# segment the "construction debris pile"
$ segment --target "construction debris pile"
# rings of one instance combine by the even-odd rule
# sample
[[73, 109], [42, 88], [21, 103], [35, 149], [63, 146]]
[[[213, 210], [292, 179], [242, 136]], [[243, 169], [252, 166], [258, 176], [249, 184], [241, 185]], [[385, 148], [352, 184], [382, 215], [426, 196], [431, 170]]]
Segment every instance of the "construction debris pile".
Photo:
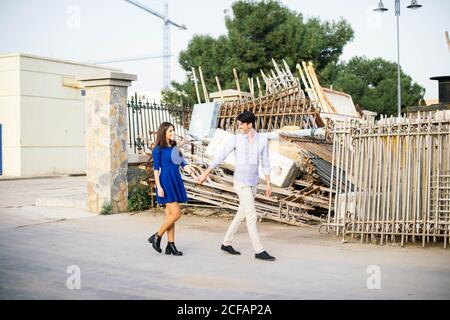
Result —
[[[320, 230], [332, 231], [341, 236], [360, 237], [360, 241], [398, 242], [402, 244], [421, 241], [423, 246], [431, 240], [435, 242], [442, 239], [446, 248], [450, 232], [450, 114], [439, 111], [393, 118], [382, 117], [376, 122], [373, 113], [358, 111], [349, 95], [322, 87], [311, 63], [302, 62], [296, 66], [299, 77], [294, 76], [286, 62], [281, 67], [273, 60], [274, 69], [267, 72], [261, 71], [262, 81], [256, 76], [257, 91], [252, 77], [248, 79], [249, 92], [242, 92], [236, 70], [233, 70], [237, 90], [229, 89], [222, 91], [219, 78], [215, 78], [219, 92], [208, 94], [201, 69], [199, 69], [204, 98], [202, 102], [194, 68], [193, 73], [198, 102], [193, 108], [189, 129], [182, 137], [185, 141], [183, 153], [197, 174], [201, 173], [221, 151], [227, 142], [237, 131], [237, 115], [248, 110], [256, 115], [255, 130], [268, 136], [271, 171], [272, 196], [265, 197], [264, 177], [261, 172], [256, 198], [257, 213], [260, 217], [293, 225], [321, 224]], [[231, 153], [219, 167], [215, 168], [207, 181], [199, 186], [192, 177], [183, 176], [190, 204], [212, 206], [237, 211], [240, 202], [233, 188], [233, 173], [237, 160]], [[151, 169], [151, 160], [146, 166]]]
[[[246, 110], [252, 111], [256, 117], [255, 129], [262, 134], [268, 134], [271, 171], [272, 194], [269, 198], [264, 195], [265, 191], [264, 177], [261, 172], [255, 204], [259, 217], [294, 225], [306, 225], [324, 222], [330, 203], [330, 184], [332, 172], [332, 143], [330, 134], [333, 123], [332, 117], [328, 116], [323, 119], [321, 115], [323, 111], [346, 119], [345, 114], [339, 114], [320, 86], [311, 63], [297, 66], [300, 77], [295, 77], [285, 61], [282, 68], [273, 60], [274, 69], [267, 73], [261, 71], [262, 81], [257, 76], [256, 81], [258, 90], [255, 95], [254, 78], [248, 78], [250, 92], [241, 92], [237, 71], [233, 69], [237, 90], [228, 90], [222, 91], [219, 79], [215, 78], [219, 91], [208, 95], [200, 67], [199, 71], [204, 99], [202, 103], [195, 68], [193, 73], [199, 104], [194, 106], [188, 132], [183, 138], [186, 142], [182, 148], [184, 157], [189, 160], [191, 166], [199, 175], [208, 166], [231, 136], [237, 133], [236, 116]], [[183, 176], [190, 204], [206, 204], [236, 211], [239, 205], [239, 199], [233, 189], [234, 156], [230, 155], [222, 165], [213, 170], [206, 182], [199, 186], [192, 177]], [[348, 116], [353, 119], [363, 120], [353, 105], [353, 110]], [[218, 97], [215, 102], [210, 102], [210, 97]], [[150, 160], [148, 168], [152, 165]]]
[[[265, 184], [259, 183], [255, 202], [258, 215], [261, 217], [294, 225], [303, 225], [307, 223], [316, 223], [320, 222], [320, 215], [325, 213], [328, 208], [329, 190], [327, 186], [315, 175], [315, 168], [313, 164], [310, 160], [311, 155], [301, 156], [299, 152], [298, 158], [309, 166], [305, 167], [305, 171], [299, 170], [295, 162], [289, 170], [291, 175], [286, 177], [282, 184], [276, 183], [280, 186], [272, 185], [272, 194], [269, 198], [264, 195], [265, 191]], [[237, 196], [233, 189], [233, 170], [226, 163], [222, 166], [215, 169], [210, 175], [208, 180], [200, 186], [191, 177], [184, 177], [185, 184], [189, 199], [204, 203], [215, 205], [221, 208], [225, 208], [237, 211], [239, 204]], [[199, 173], [205, 168], [212, 158], [208, 159], [204, 158], [203, 162], [197, 157], [185, 156], [191, 159], [192, 167]], [[277, 174], [271, 172], [271, 176]], [[273, 170], [280, 170], [278, 167]], [[275, 184], [278, 179], [274, 179]]]

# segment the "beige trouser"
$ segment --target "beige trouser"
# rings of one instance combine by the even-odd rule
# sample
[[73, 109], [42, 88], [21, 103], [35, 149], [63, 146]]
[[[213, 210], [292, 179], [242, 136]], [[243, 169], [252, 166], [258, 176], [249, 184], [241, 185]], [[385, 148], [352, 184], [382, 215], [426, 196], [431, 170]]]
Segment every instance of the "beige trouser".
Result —
[[238, 210], [228, 229], [224, 238], [223, 245], [231, 245], [234, 236], [238, 229], [241, 222], [246, 219], [247, 228], [255, 253], [259, 253], [264, 250], [262, 245], [260, 241], [256, 225], [257, 219], [255, 204], [254, 200], [256, 195], [256, 187], [246, 185], [239, 181], [234, 180], [234, 189], [238, 196], [240, 202]]

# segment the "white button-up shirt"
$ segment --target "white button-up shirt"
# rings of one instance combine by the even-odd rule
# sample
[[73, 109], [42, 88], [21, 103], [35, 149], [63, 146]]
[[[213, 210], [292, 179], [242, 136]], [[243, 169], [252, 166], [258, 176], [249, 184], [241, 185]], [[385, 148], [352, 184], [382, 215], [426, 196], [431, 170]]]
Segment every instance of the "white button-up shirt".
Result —
[[225, 160], [228, 155], [233, 151], [235, 151], [235, 166], [234, 179], [235, 179], [247, 185], [256, 186], [259, 180], [259, 164], [261, 164], [264, 175], [270, 175], [270, 166], [268, 148], [268, 138], [266, 134], [259, 133], [255, 131], [252, 143], [249, 142], [248, 135], [240, 133], [231, 138], [222, 150], [220, 154], [213, 160], [209, 167], [212, 169], [216, 167]]

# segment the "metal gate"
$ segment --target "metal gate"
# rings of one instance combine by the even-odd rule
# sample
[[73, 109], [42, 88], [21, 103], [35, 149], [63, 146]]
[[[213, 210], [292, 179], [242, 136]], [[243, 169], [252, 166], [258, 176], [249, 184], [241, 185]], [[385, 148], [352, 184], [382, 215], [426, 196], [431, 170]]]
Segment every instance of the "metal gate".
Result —
[[435, 243], [438, 238], [443, 238], [445, 248], [450, 237], [449, 222], [450, 195], [448, 191], [450, 187], [450, 118], [444, 113], [437, 112], [428, 114], [418, 114], [414, 119], [411, 115], [407, 117], [382, 119], [378, 124], [358, 124], [348, 123], [337, 125], [333, 131], [333, 165], [331, 189], [335, 197], [334, 202], [330, 201], [329, 212], [327, 222], [323, 224], [329, 228], [335, 228], [337, 234], [359, 236], [362, 241], [399, 242], [402, 246], [408, 242], [422, 242], [423, 246], [431, 240]]
[[148, 100], [144, 101], [135, 94], [127, 104], [127, 109], [129, 136], [129, 148], [133, 150], [134, 153], [141, 154], [151, 149], [152, 145], [155, 141], [158, 128], [162, 122], [169, 122], [173, 124], [175, 128], [175, 135], [185, 137], [186, 135], [186, 129], [188, 128], [192, 111], [191, 107], [179, 106], [170, 106], [154, 103], [149, 103]]

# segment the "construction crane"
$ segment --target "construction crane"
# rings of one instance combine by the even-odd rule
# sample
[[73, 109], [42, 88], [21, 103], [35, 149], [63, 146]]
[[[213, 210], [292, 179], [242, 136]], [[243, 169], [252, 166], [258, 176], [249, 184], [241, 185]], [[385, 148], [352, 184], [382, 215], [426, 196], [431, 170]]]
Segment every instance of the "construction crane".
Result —
[[164, 20], [163, 29], [163, 54], [155, 55], [144, 55], [132, 57], [122, 58], [112, 58], [104, 60], [95, 60], [85, 61], [85, 63], [96, 64], [107, 64], [125, 62], [133, 61], [154, 59], [159, 58], [163, 58], [163, 88], [167, 89], [170, 85], [171, 74], [170, 59], [172, 56], [170, 46], [170, 25], [173, 25], [182, 30], [187, 30], [187, 27], [183, 24], [181, 25], [176, 23], [168, 18], [168, 2], [164, 0], [164, 14], [161, 14], [145, 5], [140, 3], [136, 1], [129, 0], [125, 0], [125, 1], [138, 7], [145, 11], [150, 13]]
[[183, 24], [179, 24], [169, 19], [168, 14], [168, 2], [164, 0], [163, 7], [164, 5], [164, 10], [163, 14], [160, 13], [137, 1], [133, 0], [124, 0], [127, 2], [157, 17], [163, 20], [163, 76], [163, 88], [166, 89], [170, 86], [171, 72], [171, 66], [170, 59], [171, 55], [170, 42], [170, 24], [182, 30], [187, 30], [187, 27]]

